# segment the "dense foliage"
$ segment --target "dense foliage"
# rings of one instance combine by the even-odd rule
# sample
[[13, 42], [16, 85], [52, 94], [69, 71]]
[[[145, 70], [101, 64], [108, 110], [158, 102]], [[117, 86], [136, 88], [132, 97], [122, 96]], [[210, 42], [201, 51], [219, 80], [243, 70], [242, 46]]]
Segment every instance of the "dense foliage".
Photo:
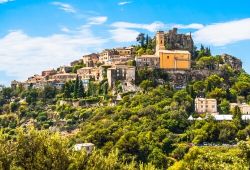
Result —
[[[86, 90], [80, 80], [67, 82], [62, 90], [47, 86], [42, 89], [27, 88], [13, 88], [3, 87], [0, 91], [0, 169], [25, 169], [29, 170], [38, 169], [130, 169], [206, 169], [249, 169], [250, 151], [249, 141], [250, 129], [249, 122], [241, 119], [241, 111], [237, 106], [234, 110], [230, 110], [230, 103], [234, 102], [245, 103], [250, 103], [250, 76], [242, 70], [238, 70], [224, 63], [219, 56], [211, 56], [209, 48], [203, 48], [197, 52], [193, 68], [208, 71], [209, 75], [204, 79], [190, 80], [185, 88], [177, 90], [172, 86], [167, 73], [158, 69], [142, 69], [136, 71], [136, 84], [140, 89], [139, 91], [122, 93], [121, 82], [117, 81], [113, 89], [108, 88], [107, 78], [100, 82], [90, 81], [88, 88]], [[233, 121], [216, 121], [213, 117], [194, 113], [194, 100], [196, 96], [200, 96], [218, 99], [218, 109], [221, 114], [233, 114]], [[72, 149], [75, 144], [89, 142], [95, 144], [95, 149], [90, 155], [83, 151], [76, 151]], [[138, 38], [139, 48], [150, 49], [153, 41], [141, 34]], [[187, 121], [190, 115], [204, 118], [203, 120]], [[117, 101], [119, 94], [122, 99]]]

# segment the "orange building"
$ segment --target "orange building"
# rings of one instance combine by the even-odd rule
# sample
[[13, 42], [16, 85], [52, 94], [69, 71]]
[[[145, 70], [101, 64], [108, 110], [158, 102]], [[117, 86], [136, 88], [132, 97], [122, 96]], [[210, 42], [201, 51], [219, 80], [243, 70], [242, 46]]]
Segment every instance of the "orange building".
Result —
[[175, 70], [190, 70], [191, 66], [191, 56], [190, 52], [186, 51], [176, 50], [159, 50], [160, 64], [160, 68], [164, 69]]
[[156, 54], [154, 54], [160, 58], [160, 67], [161, 69], [176, 70], [190, 70], [191, 66], [191, 54], [189, 51], [181, 50], [166, 50], [165, 45], [165, 33], [162, 31], [158, 31], [156, 34]]

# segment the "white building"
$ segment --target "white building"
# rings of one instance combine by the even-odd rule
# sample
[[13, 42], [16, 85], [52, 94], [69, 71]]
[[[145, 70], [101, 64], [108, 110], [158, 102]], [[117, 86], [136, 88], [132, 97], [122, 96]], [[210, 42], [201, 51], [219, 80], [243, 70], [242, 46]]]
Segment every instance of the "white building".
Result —
[[[213, 115], [214, 119], [217, 121], [232, 121], [233, 119], [233, 115]], [[195, 120], [203, 120], [208, 118], [209, 117], [201, 118], [202, 117], [197, 118], [193, 118], [193, 116], [189, 116], [188, 120], [192, 121]], [[250, 115], [242, 115], [242, 120], [245, 121], [246, 121], [250, 120]]]
[[74, 150], [77, 151], [82, 151], [80, 150], [85, 149], [87, 153], [88, 154], [89, 154], [93, 151], [94, 147], [94, 144], [92, 143], [82, 143], [80, 144], [75, 144], [74, 146]]

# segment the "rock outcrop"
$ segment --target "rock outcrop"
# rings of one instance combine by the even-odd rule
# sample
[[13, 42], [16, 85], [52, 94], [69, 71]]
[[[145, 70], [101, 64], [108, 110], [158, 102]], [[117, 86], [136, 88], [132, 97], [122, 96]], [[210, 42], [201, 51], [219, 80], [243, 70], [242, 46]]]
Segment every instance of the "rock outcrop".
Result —
[[233, 56], [226, 54], [222, 54], [221, 57], [224, 65], [225, 64], [226, 64], [230, 66], [234, 69], [237, 70], [241, 70], [242, 68], [242, 61], [239, 59]]

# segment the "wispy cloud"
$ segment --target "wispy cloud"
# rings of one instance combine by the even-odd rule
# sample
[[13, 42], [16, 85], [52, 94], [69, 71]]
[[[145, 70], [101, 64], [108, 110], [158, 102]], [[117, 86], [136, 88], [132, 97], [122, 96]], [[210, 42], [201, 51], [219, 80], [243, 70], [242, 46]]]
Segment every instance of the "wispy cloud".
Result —
[[123, 2], [119, 2], [118, 5], [121, 6], [122, 6], [132, 3], [131, 1], [121, 1]]
[[160, 22], [154, 22], [150, 24], [140, 24], [136, 23], [124, 22], [116, 22], [111, 25], [111, 26], [116, 28], [137, 29], [143, 29], [147, 30], [151, 32], [154, 32], [160, 29], [164, 28], [165, 24], [164, 26], [164, 23]]
[[45, 69], [54, 68], [58, 66], [67, 64], [76, 59], [79, 59], [82, 55], [96, 50], [97, 49], [103, 48], [103, 46], [108, 40], [93, 35], [90, 29], [86, 28], [80, 28], [73, 31], [72, 29], [70, 33], [54, 34], [45, 37], [35, 36], [31, 36], [27, 34], [21, 30], [11, 31], [5, 36], [0, 39], [0, 46], [5, 48], [0, 48], [0, 53], [1, 59], [0, 66], [0, 70], [9, 76], [15, 76], [19, 80], [24, 80], [29, 76], [33, 74], [38, 73]]
[[138, 29], [143, 29], [148, 31], [153, 32], [163, 29], [169, 29], [174, 27], [182, 29], [200, 29], [204, 27], [202, 24], [194, 23], [186, 25], [180, 24], [166, 24], [162, 22], [156, 21], [155, 22], [148, 24], [142, 24], [126, 22], [116, 22], [111, 25], [112, 26], [117, 28], [121, 28]]
[[108, 19], [108, 17], [104, 16], [100, 16], [96, 17], [92, 17], [88, 19], [88, 24], [91, 25], [100, 25], [105, 23]]
[[61, 31], [65, 33], [67, 33], [71, 32], [70, 29], [64, 26], [62, 28], [61, 26]]
[[209, 25], [205, 26], [194, 33], [194, 39], [197, 43], [201, 43], [206, 44], [217, 46], [222, 46], [240, 41], [245, 40], [250, 40], [250, 18], [246, 18], [246, 19], [237, 20], [221, 23], [216, 23]]
[[76, 13], [77, 12], [75, 8], [71, 5], [66, 3], [59, 2], [55, 1], [57, 2], [52, 2], [52, 4], [56, 6], [60, 9], [68, 13]]
[[14, 1], [15, 0], [0, 0], [0, 4], [2, 4]]
[[200, 29], [204, 27], [204, 25], [203, 24], [193, 23], [191, 24], [185, 25], [181, 24], [177, 24], [169, 25], [169, 27], [173, 27], [181, 29]]
[[144, 30], [151, 32], [155, 32], [159, 30], [163, 30], [168, 29], [175, 27], [182, 29], [200, 29], [204, 27], [202, 24], [199, 24], [195, 23], [186, 25], [180, 24], [164, 24], [163, 22], [155, 21], [155, 22], [148, 24], [144, 24], [125, 22], [116, 22], [110, 25], [115, 29], [110, 30], [111, 35], [114, 40], [118, 42], [130, 42], [135, 41], [136, 38], [139, 33], [139, 31]]

